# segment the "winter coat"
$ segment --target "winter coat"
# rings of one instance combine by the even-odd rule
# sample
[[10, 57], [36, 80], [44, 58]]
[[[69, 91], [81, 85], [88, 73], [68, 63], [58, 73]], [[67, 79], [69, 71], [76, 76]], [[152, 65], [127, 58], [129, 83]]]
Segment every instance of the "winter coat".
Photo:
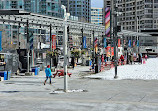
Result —
[[124, 56], [122, 54], [120, 58], [122, 60], [124, 60]]
[[52, 76], [51, 71], [51, 69], [49, 68], [47, 68], [45, 69], [46, 77], [51, 77]]

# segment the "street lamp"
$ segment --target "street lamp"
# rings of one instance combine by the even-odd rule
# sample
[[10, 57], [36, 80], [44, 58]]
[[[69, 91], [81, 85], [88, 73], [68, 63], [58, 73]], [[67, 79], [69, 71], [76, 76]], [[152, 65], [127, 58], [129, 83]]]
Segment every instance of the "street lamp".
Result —
[[64, 44], [63, 43], [64, 55], [64, 90], [66, 93], [68, 89], [67, 80], [67, 59], [68, 55], [67, 50], [67, 37], [68, 39], [67, 30], [67, 22], [66, 24], [67, 20], [67, 18], [71, 15], [68, 13], [66, 13], [66, 7], [63, 5], [61, 5], [61, 7], [64, 11], [64, 36], [63, 40]]

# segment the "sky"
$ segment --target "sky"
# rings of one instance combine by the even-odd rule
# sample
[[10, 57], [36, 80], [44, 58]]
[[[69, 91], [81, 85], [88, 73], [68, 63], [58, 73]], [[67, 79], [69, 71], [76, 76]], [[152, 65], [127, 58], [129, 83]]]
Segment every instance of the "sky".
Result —
[[94, 7], [103, 8], [103, 0], [91, 0], [91, 7]]

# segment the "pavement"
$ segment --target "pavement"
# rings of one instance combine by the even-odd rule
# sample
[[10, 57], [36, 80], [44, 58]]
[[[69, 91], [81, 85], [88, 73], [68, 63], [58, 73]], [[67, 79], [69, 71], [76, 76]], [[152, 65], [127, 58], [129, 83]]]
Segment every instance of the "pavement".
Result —
[[85, 78], [83, 77], [94, 73], [89, 72], [90, 67], [81, 66], [77, 66], [74, 70], [69, 68], [69, 72], [72, 72], [72, 77], [68, 77], [68, 90], [78, 90], [82, 89], [85, 92], [72, 92], [66, 93], [50, 94], [50, 92], [63, 89], [64, 85], [64, 78], [60, 77], [52, 78], [53, 83], [50, 86], [48, 81], [46, 85], [43, 84], [45, 78], [45, 74], [42, 70], [39, 75], [35, 76], [12, 76], [11, 80], [7, 81], [0, 82], [0, 111], [158, 111], [158, 80], [111, 80], [93, 79]]

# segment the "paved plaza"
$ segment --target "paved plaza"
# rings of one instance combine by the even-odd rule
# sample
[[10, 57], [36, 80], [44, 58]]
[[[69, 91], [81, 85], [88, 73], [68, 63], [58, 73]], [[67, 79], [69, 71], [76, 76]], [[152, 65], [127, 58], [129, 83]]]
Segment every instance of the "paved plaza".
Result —
[[158, 111], [158, 80], [112, 80], [94, 79], [84, 78], [84, 76], [90, 75], [89, 70], [90, 67], [77, 66], [74, 70], [70, 69], [69, 72], [73, 72], [72, 77], [68, 78], [68, 86], [69, 90], [80, 89], [84, 90], [84, 92], [61, 93], [59, 94], [50, 94], [50, 92], [63, 89], [64, 85], [64, 78], [60, 77], [52, 78], [53, 83], [50, 86], [49, 84], [43, 85], [45, 78], [45, 74], [42, 70], [39, 75], [35, 76], [14, 76], [10, 79], [12, 80], [0, 82], [0, 111]]

